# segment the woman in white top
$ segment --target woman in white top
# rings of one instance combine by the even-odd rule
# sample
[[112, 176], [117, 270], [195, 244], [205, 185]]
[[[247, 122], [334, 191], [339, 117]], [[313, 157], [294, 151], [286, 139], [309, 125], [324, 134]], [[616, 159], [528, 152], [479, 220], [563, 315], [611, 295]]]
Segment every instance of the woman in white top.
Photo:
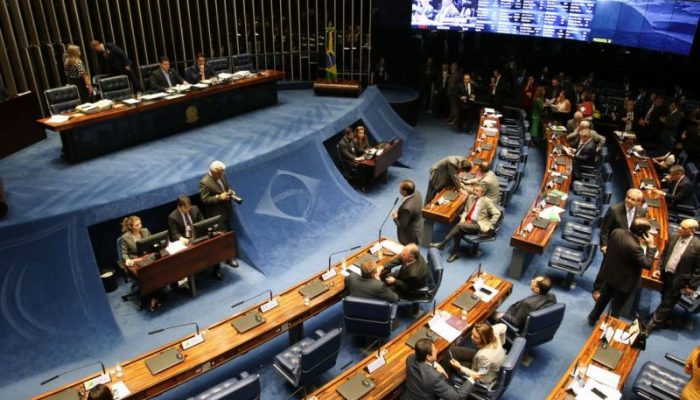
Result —
[[670, 167], [676, 164], [676, 157], [671, 151], [665, 154], [651, 159], [659, 173], [667, 173]]
[[[465, 376], [481, 382], [488, 384], [494, 381], [498, 376], [498, 372], [501, 365], [505, 360], [506, 354], [503, 348], [503, 342], [505, 339], [506, 325], [502, 324], [496, 324], [492, 327], [488, 322], [482, 322], [476, 324], [471, 332], [471, 340], [476, 349], [466, 347], [454, 346], [449, 349], [449, 355], [443, 358], [443, 366], [450, 376], [453, 372], [458, 372]], [[449, 359], [449, 363], [445, 362]]]

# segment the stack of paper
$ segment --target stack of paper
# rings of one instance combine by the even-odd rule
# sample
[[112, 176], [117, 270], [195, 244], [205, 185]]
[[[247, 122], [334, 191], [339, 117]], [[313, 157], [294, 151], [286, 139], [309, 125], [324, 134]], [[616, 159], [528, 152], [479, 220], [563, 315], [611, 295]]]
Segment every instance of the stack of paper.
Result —
[[444, 319], [439, 316], [434, 316], [428, 323], [430, 329], [439, 335], [446, 340], [450, 342], [454, 341], [461, 335], [461, 331], [458, 330], [449, 325]]
[[392, 241], [386, 240], [384, 240], [380, 242], [381, 246], [395, 254], [400, 254], [403, 249], [404, 246], [398, 243]]

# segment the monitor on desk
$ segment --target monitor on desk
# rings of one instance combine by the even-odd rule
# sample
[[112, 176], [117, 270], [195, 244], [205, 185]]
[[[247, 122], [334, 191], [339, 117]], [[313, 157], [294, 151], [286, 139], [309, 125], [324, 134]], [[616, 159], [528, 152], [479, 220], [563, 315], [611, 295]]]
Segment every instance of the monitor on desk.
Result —
[[167, 230], [159, 232], [148, 237], [140, 239], [136, 241], [137, 252], [138, 256], [142, 256], [146, 254], [159, 252], [160, 250], [165, 249], [168, 245], [168, 232]]
[[194, 238], [200, 238], [208, 236], [210, 229], [212, 233], [221, 230], [221, 219], [219, 215], [205, 219], [201, 221], [194, 223]]

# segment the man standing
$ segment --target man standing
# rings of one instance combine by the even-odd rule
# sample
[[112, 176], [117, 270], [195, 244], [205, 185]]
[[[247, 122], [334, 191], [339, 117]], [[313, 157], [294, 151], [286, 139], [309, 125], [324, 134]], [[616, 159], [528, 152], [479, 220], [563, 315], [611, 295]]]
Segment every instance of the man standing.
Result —
[[586, 129], [579, 129], [579, 142], [576, 148], [566, 148], [567, 153], [573, 157], [573, 175], [575, 179], [581, 179], [582, 175], [582, 166], [594, 166], [596, 163], [597, 152], [596, 154], [596, 145], [591, 137], [590, 130]]
[[447, 122], [452, 125], [456, 125], [457, 122], [459, 109], [457, 93], [462, 80], [462, 76], [459, 70], [458, 64], [454, 61], [450, 66], [450, 75], [448, 83], [447, 92], [450, 107], [449, 114]]
[[437, 351], [431, 340], [424, 338], [417, 341], [415, 345], [415, 354], [408, 356], [406, 362], [406, 379], [404, 392], [401, 397], [401, 400], [431, 400], [435, 399], [450, 400], [458, 400], [465, 399], [473, 391], [473, 381], [469, 377], [459, 388], [455, 388], [448, 380], [449, 377], [444, 369], [437, 361]]
[[[199, 183], [199, 187], [200, 197], [204, 205], [207, 217], [210, 218], [219, 215], [222, 223], [222, 230], [229, 231], [233, 212], [233, 205], [231, 200], [239, 199], [229, 184], [225, 174], [225, 166], [222, 162], [217, 160], [212, 162], [209, 167], [209, 173], [203, 177]], [[232, 267], [237, 268], [239, 263], [232, 259], [227, 261]], [[221, 272], [217, 269], [216, 274], [217, 278], [221, 278]]]
[[582, 120], [576, 128], [570, 133], [566, 137], [567, 143], [574, 147], [578, 146], [580, 139], [579, 131], [586, 130], [590, 133], [591, 138], [595, 143], [597, 149], [602, 149], [604, 146], [605, 148], [606, 140], [605, 136], [599, 134], [593, 130], [591, 122], [586, 120]]
[[[382, 277], [385, 283], [402, 298], [407, 299], [413, 299], [411, 292], [423, 287], [427, 284], [428, 271], [425, 260], [421, 254], [417, 245], [412, 243], [405, 246], [397, 259], [389, 263], [385, 266], [384, 273]], [[391, 269], [400, 265], [400, 267], [397, 272], [392, 272]]]
[[490, 232], [494, 229], [500, 218], [501, 212], [488, 197], [484, 196], [485, 190], [483, 184], [476, 184], [473, 190], [473, 194], [469, 196], [465, 204], [464, 212], [461, 214], [459, 223], [455, 225], [441, 242], [432, 243], [428, 246], [442, 250], [448, 241], [454, 240], [452, 251], [446, 262], [452, 262], [460, 258], [459, 249], [462, 234], [486, 234]]
[[380, 276], [383, 268], [378, 267], [375, 261], [367, 260], [360, 265], [361, 275], [351, 272], [345, 278], [345, 287], [348, 294], [352, 296], [386, 301], [392, 303], [398, 302], [399, 296], [393, 291], [381, 280]]
[[610, 234], [606, 256], [601, 267], [603, 284], [600, 295], [588, 317], [588, 326], [594, 326], [607, 305], [611, 303], [611, 316], [618, 317], [624, 304], [639, 286], [642, 269], [650, 269], [656, 252], [656, 247], [652, 238], [648, 233], [651, 227], [649, 221], [644, 218], [636, 218], [632, 223], [629, 230], [621, 229], [616, 229]]
[[511, 305], [505, 313], [496, 313], [494, 317], [498, 321], [505, 321], [519, 329], [524, 327], [527, 315], [532, 312], [557, 303], [556, 297], [553, 293], [549, 293], [552, 285], [550, 278], [543, 276], [537, 276], [530, 281], [531, 295]]
[[436, 195], [445, 187], [452, 187], [459, 191], [462, 187], [459, 175], [462, 172], [471, 170], [472, 164], [469, 160], [461, 156], [449, 156], [437, 162], [431, 167], [429, 180], [428, 191], [426, 195], [426, 204], [433, 200]]
[[433, 112], [436, 117], [439, 116], [447, 119], [449, 112], [449, 100], [447, 96], [447, 91], [451, 74], [448, 63], [443, 63], [441, 70], [435, 76], [435, 81], [433, 85], [434, 89], [433, 96]]
[[470, 133], [475, 118], [474, 111], [475, 107], [474, 105], [476, 90], [475, 85], [472, 83], [470, 75], [465, 73], [463, 76], [463, 83], [458, 88], [457, 93], [459, 108], [457, 126], [457, 130], [465, 130]]
[[665, 328], [670, 324], [674, 305], [678, 302], [682, 294], [689, 294], [695, 291], [700, 283], [700, 240], [694, 234], [698, 227], [698, 221], [691, 219], [686, 219], [681, 222], [678, 233], [670, 238], [662, 258], [660, 270], [654, 271], [652, 275], [655, 279], [661, 278], [663, 285], [661, 303], [655, 311], [649, 324], [649, 329]]
[[205, 219], [197, 206], [193, 206], [189, 197], [184, 194], [180, 194], [177, 199], [177, 209], [170, 213], [168, 217], [168, 226], [170, 241], [172, 242], [179, 240], [184, 244], [188, 244], [190, 240], [194, 238], [195, 234], [194, 229], [194, 224]]
[[215, 71], [207, 64], [206, 59], [203, 53], [198, 53], [194, 64], [185, 70], [185, 77], [188, 82], [192, 84], [195, 84], [203, 80], [211, 78], [215, 75]]
[[132, 89], [136, 92], [142, 90], [134, 70], [133, 64], [124, 51], [114, 43], [102, 43], [94, 39], [91, 43], [91, 48], [96, 52], [98, 61], [100, 65], [100, 71], [111, 76], [123, 75], [127, 75], [132, 85]]
[[400, 184], [399, 191], [403, 199], [397, 211], [392, 213], [392, 217], [397, 227], [397, 236], [400, 243], [406, 245], [410, 243], [420, 244], [420, 238], [423, 227], [422, 210], [422, 198], [420, 192], [415, 190], [415, 183], [411, 180], [403, 180]]
[[160, 67], [151, 74], [150, 80], [151, 88], [161, 90], [167, 89], [178, 84], [184, 83], [183, 79], [175, 69], [170, 68], [170, 63], [168, 57], [164, 56], [159, 59]]
[[683, 165], [674, 165], [669, 170], [669, 174], [662, 179], [662, 185], [666, 190], [666, 191], [656, 188], [652, 189], [656, 194], [664, 196], [670, 208], [672, 209], [679, 205], [693, 206], [693, 185], [689, 178], [684, 175], [685, 171]]

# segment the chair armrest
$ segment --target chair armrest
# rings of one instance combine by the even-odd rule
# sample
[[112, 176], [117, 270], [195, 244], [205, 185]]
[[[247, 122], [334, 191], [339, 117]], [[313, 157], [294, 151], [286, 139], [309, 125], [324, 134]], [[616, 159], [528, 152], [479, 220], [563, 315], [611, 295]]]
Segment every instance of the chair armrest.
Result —
[[519, 335], [519, 328], [512, 324], [508, 321], [504, 319], [501, 319], [497, 321], [507, 326], [507, 331], [509, 331], [515, 334], [516, 336]]
[[318, 329], [320, 330], [316, 330], [315, 333], [316, 334], [318, 339], [319, 339], [325, 335], [326, 333], [322, 330]]
[[653, 389], [657, 390], [658, 391], [672, 399], [676, 400], [680, 399], [680, 393], [676, 393], [671, 391], [667, 388], [658, 384], [657, 382], [653, 382], [651, 385]]
[[684, 366], [686, 361], [673, 354], [669, 353], [665, 353], [665, 358], [670, 361], [675, 363], [681, 366]]

